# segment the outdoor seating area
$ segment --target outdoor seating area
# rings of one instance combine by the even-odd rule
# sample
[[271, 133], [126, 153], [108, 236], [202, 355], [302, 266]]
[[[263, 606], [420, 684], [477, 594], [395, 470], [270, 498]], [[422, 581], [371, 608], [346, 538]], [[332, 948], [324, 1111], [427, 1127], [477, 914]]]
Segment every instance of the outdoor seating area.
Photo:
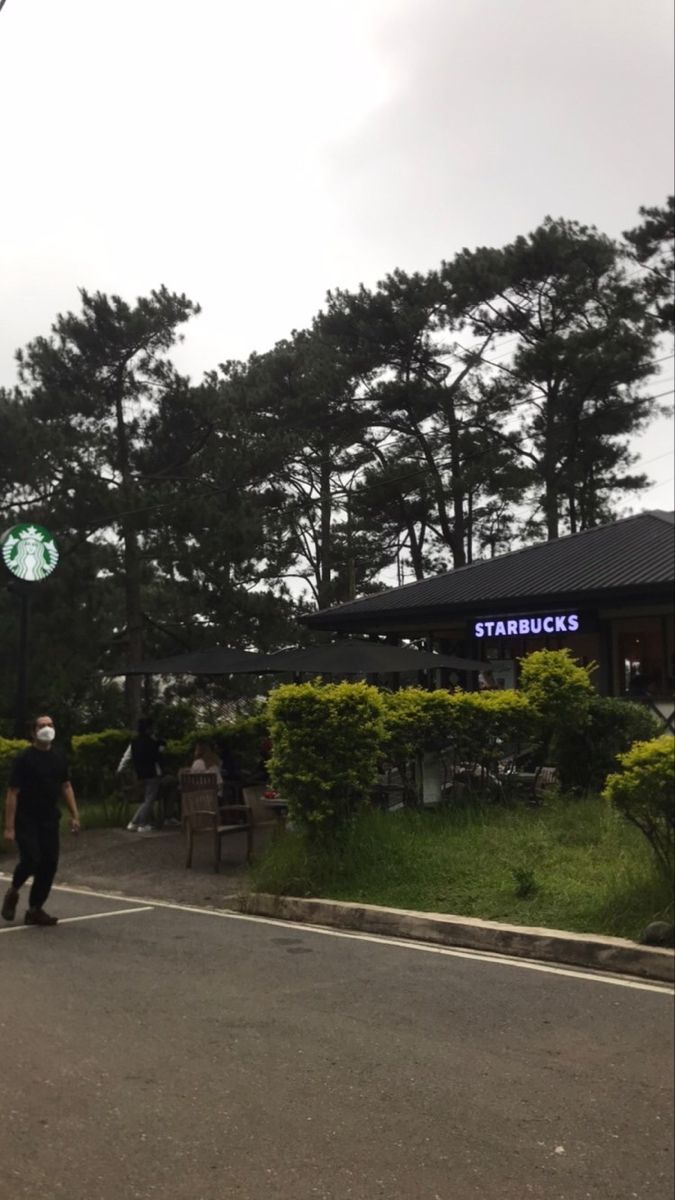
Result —
[[223, 839], [229, 835], [246, 832], [246, 858], [250, 860], [253, 847], [253, 811], [247, 804], [222, 805], [219, 801], [216, 777], [211, 773], [181, 771], [179, 778], [182, 824], [186, 838], [186, 868], [192, 867], [195, 838], [202, 836], [210, 837], [213, 850], [213, 870], [219, 872]]
[[246, 833], [246, 860], [250, 862], [254, 847], [254, 837], [262, 833], [279, 830], [283, 826], [287, 809], [285, 802], [263, 784], [241, 787], [242, 803], [224, 803], [218, 792], [217, 780], [213, 774], [184, 770], [179, 773], [179, 788], [181, 808], [181, 823], [186, 839], [186, 868], [192, 868], [195, 839], [206, 837], [210, 839], [213, 853], [213, 868], [216, 873], [220, 870], [223, 838]]
[[535, 806], [541, 805], [547, 792], [560, 788], [560, 775], [557, 767], [535, 762], [530, 748], [524, 759], [524, 767], [518, 768], [516, 756], [503, 756], [492, 769], [480, 763], [458, 760], [451, 745], [433, 753], [428, 753], [410, 760], [400, 767], [390, 762], [382, 762], [370, 800], [374, 806], [385, 811], [396, 811], [407, 804], [427, 809], [461, 804], [479, 795], [494, 802], [523, 802]]

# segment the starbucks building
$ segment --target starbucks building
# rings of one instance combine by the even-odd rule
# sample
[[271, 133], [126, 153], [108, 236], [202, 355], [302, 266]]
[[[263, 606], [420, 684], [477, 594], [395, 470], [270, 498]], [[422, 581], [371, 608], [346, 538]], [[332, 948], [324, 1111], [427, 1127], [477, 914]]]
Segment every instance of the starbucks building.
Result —
[[672, 729], [675, 662], [673, 588], [675, 580], [674, 514], [655, 510], [449, 571], [444, 574], [324, 610], [304, 619], [312, 629], [380, 637], [392, 641], [423, 638], [433, 649], [485, 662], [485, 675], [499, 687], [518, 686], [518, 659], [534, 650], [569, 648], [582, 664], [598, 663], [593, 679], [601, 694], [641, 699], [657, 710]]

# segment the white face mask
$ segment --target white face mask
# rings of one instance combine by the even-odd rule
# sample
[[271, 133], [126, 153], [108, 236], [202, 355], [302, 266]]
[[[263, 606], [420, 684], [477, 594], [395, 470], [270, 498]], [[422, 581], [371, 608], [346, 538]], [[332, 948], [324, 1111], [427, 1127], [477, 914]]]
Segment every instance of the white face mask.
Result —
[[41, 742], [47, 744], [51, 743], [55, 737], [55, 729], [51, 726], [44, 726], [36, 731], [36, 739]]

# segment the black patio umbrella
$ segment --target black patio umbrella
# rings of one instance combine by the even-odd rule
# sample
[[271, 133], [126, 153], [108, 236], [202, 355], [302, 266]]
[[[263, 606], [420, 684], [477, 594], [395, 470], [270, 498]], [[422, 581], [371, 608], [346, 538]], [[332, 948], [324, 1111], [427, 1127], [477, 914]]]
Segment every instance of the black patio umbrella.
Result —
[[433, 669], [446, 669], [456, 671], [481, 671], [485, 665], [477, 660], [467, 659], [360, 639], [356, 639], [280, 652], [267, 656], [266, 672], [348, 675], [366, 675], [411, 672]]
[[163, 658], [145, 660], [137, 664], [117, 668], [103, 673], [111, 676], [134, 675], [217, 675], [250, 673], [256, 674], [265, 669], [270, 656], [247, 651], [215, 646], [205, 650], [195, 651]]
[[481, 670], [486, 665], [478, 661], [359, 639], [354, 639], [328, 644], [264, 654], [219, 647], [151, 660], [105, 672], [109, 675], [181, 675], [210, 676], [236, 674], [320, 674], [339, 676], [402, 673], [441, 668], [461, 672]]

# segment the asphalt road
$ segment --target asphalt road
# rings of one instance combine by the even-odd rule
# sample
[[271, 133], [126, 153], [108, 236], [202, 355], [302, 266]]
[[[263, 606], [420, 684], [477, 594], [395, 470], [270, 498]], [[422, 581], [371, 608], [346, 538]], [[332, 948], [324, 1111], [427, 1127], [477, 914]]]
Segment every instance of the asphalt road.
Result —
[[671, 1151], [673, 1000], [666, 990], [565, 974], [227, 916], [140, 905], [58, 892], [50, 906], [63, 917], [110, 913], [44, 930], [4, 926], [0, 934], [0, 1200], [349, 1200], [673, 1200], [673, 1167]]

